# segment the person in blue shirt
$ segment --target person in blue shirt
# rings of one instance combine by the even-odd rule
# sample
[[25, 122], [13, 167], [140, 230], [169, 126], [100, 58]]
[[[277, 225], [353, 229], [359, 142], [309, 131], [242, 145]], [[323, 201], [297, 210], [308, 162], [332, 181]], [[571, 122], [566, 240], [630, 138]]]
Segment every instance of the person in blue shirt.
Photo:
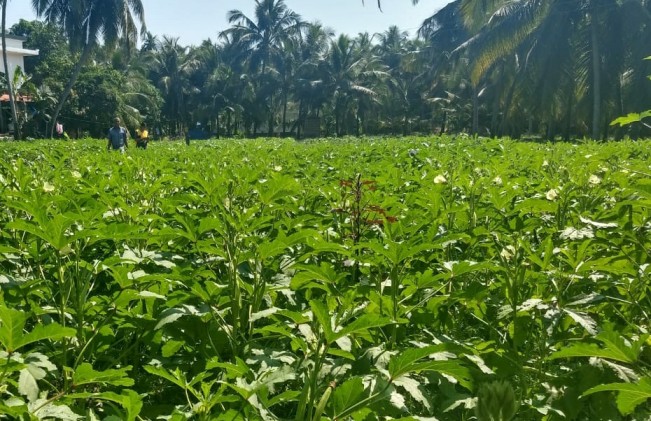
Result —
[[128, 133], [126, 129], [120, 125], [120, 118], [116, 117], [114, 120], [114, 125], [109, 129], [108, 134], [108, 140], [107, 149], [110, 150], [119, 151], [123, 154], [128, 147]]
[[185, 139], [188, 146], [190, 145], [190, 140], [192, 140], [199, 139], [197, 140], [207, 139], [207, 136], [202, 127], [200, 122], [197, 122], [195, 128], [191, 129], [186, 133], [186, 137]]

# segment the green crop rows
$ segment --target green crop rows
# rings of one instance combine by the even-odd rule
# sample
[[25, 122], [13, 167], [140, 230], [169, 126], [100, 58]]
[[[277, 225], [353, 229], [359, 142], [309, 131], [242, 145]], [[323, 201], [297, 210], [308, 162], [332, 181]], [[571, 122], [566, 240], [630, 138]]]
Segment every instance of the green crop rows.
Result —
[[0, 173], [0, 419], [127, 420], [473, 420], [642, 420], [650, 417], [651, 356], [649, 344], [651, 217], [651, 143], [532, 144], [513, 141], [441, 137], [299, 143], [290, 140], [218, 141], [191, 144], [154, 143], [147, 151], [131, 150], [126, 156], [103, 151], [104, 141], [21, 144], [4, 144]]

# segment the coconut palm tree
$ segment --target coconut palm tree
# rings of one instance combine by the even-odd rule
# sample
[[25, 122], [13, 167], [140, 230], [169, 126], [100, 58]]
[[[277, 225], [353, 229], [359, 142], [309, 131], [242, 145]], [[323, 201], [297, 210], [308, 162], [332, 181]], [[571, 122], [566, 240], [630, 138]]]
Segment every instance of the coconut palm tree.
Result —
[[[568, 76], [573, 66], [579, 65], [583, 66], [578, 73], [588, 75], [588, 86], [591, 102], [590, 120], [592, 138], [600, 138], [605, 122], [603, 115], [604, 108], [608, 105], [604, 98], [603, 91], [606, 87], [620, 85], [618, 79], [622, 72], [620, 65], [625, 62], [628, 47], [624, 41], [632, 39], [631, 32], [636, 31], [642, 18], [648, 26], [650, 16], [643, 0], [634, 0], [623, 2], [616, 0], [529, 0], [514, 2], [506, 0], [494, 0], [479, 2], [468, 0], [457, 0], [465, 26], [474, 36], [460, 46], [459, 50], [467, 51], [472, 60], [471, 82], [477, 86], [499, 60], [514, 53], [517, 48], [527, 44], [529, 50], [527, 57], [530, 63], [544, 66], [545, 62], [535, 62], [536, 57], [547, 57], [547, 64], [555, 66], [553, 70], [565, 69]], [[551, 79], [540, 71], [540, 78]], [[630, 25], [632, 18], [638, 25]], [[558, 34], [565, 32], [564, 36], [559, 39]], [[558, 91], [547, 89], [547, 93]], [[576, 57], [582, 57], [577, 64]], [[560, 50], [567, 47], [566, 53]]]
[[360, 49], [355, 41], [345, 35], [341, 35], [336, 40], [332, 42], [327, 56], [320, 62], [319, 71], [321, 78], [319, 82], [326, 93], [333, 100], [333, 111], [335, 123], [335, 135], [342, 135], [344, 131], [345, 116], [354, 100], [364, 97], [370, 98], [378, 95], [373, 88], [371, 79], [386, 76], [386, 72], [380, 71], [376, 56], [368, 54], [363, 54], [365, 50], [370, 53], [370, 49]]
[[141, 0], [32, 0], [32, 4], [37, 16], [57, 25], [63, 28], [69, 40], [71, 49], [80, 53], [79, 59], [60, 97], [51, 121], [50, 136], [53, 134], [54, 124], [80, 73], [83, 66], [88, 62], [92, 53], [102, 39], [107, 46], [115, 46], [120, 38], [133, 39], [137, 36], [138, 31], [137, 22], [141, 26], [140, 31], [145, 32], [144, 15], [144, 8]]
[[194, 89], [190, 80], [192, 74], [198, 65], [198, 61], [191, 55], [189, 49], [179, 44], [179, 38], [163, 36], [157, 50], [152, 54], [150, 64], [150, 78], [161, 91], [165, 101], [163, 109], [163, 113], [170, 123], [169, 129], [177, 134], [185, 129], [184, 124], [188, 123], [188, 97]]
[[304, 24], [299, 15], [289, 9], [283, 0], [256, 0], [254, 17], [249, 17], [239, 10], [232, 10], [228, 12], [228, 22], [235, 25], [225, 31], [223, 35], [230, 35], [237, 39], [241, 50], [248, 62], [250, 72], [260, 71], [260, 76], [255, 79], [257, 86], [256, 92], [263, 96], [257, 99], [266, 103], [268, 115], [268, 128], [271, 134], [274, 124], [274, 99], [280, 88], [278, 78], [269, 75], [269, 68], [273, 61], [282, 61], [282, 51], [290, 44], [292, 36], [296, 35]]
[[297, 59], [298, 63], [293, 88], [294, 99], [298, 104], [298, 120], [295, 125], [297, 132], [297, 137], [301, 137], [301, 131], [308, 117], [319, 118], [319, 112], [328, 99], [322, 87], [322, 82], [319, 72], [319, 65], [326, 55], [331, 41], [334, 36], [334, 31], [317, 22], [305, 24], [298, 36]]

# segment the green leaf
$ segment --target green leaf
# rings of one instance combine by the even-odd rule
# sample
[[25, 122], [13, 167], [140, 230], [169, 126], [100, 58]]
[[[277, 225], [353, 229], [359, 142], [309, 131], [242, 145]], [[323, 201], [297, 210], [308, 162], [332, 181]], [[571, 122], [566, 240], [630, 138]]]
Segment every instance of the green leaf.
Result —
[[358, 377], [356, 377], [346, 381], [341, 385], [335, 388], [331, 398], [333, 418], [338, 419], [339, 414], [341, 414], [349, 408], [356, 404], [364, 398], [365, 391], [362, 379]]
[[334, 334], [332, 330], [331, 322], [328, 310], [325, 303], [315, 300], [311, 300], [310, 305], [311, 309], [316, 320], [322, 328], [324, 332], [326, 341], [331, 344], [335, 339], [332, 338]]
[[152, 374], [167, 380], [172, 383], [176, 385], [185, 391], [187, 388], [187, 381], [184, 377], [180, 378], [167, 371], [167, 370], [161, 367], [150, 366], [144, 366], [146, 371]]
[[[131, 421], [135, 421], [141, 410], [143, 405], [142, 399], [135, 391], [127, 389], [128, 390], [123, 390], [121, 394], [118, 394], [114, 392], [102, 392], [98, 393], [86, 392], [76, 393], [65, 395], [69, 399], [73, 399], [86, 400], [91, 399], [108, 401], [116, 403], [123, 407], [127, 413], [126, 420]], [[125, 419], [121, 417], [120, 419]]]
[[23, 333], [28, 316], [28, 313], [8, 308], [4, 305], [0, 307], [0, 342], [8, 353], [15, 352], [23, 347], [32, 343], [47, 339], [52, 340], [60, 339], [64, 337], [71, 337], [76, 334], [75, 330], [71, 328], [65, 328], [55, 323], [44, 325], [38, 325], [30, 332], [26, 334]]
[[621, 336], [614, 332], [610, 331], [605, 331], [598, 334], [595, 338], [604, 344], [604, 349], [595, 344], [591, 344], [583, 342], [571, 345], [553, 353], [548, 359], [553, 360], [553, 359], [579, 357], [595, 357], [609, 359], [626, 363], [633, 363], [637, 360], [640, 350], [641, 345], [639, 341], [632, 347], [627, 346]]
[[75, 421], [85, 418], [76, 414], [66, 405], [55, 405], [51, 402], [48, 403], [45, 399], [40, 399], [29, 405], [38, 408], [34, 413], [38, 420], [48, 420], [52, 419], [66, 421]]
[[419, 348], [411, 348], [391, 358], [388, 368], [389, 374], [391, 379], [396, 379], [408, 373], [427, 371], [433, 371], [453, 377], [461, 385], [470, 390], [472, 389], [471, 375], [470, 370], [465, 367], [458, 360], [430, 360], [422, 361], [424, 358], [447, 349], [447, 344], [442, 344]]
[[337, 284], [347, 277], [347, 273], [339, 273], [330, 265], [326, 263], [322, 263], [319, 267], [312, 265], [295, 265], [297, 271], [291, 281], [290, 286], [292, 290], [298, 290], [308, 285], [316, 283], [318, 286], [321, 282], [326, 285], [331, 284]]
[[301, 392], [288, 390], [279, 394], [274, 396], [266, 402], [266, 406], [271, 407], [282, 403], [293, 402], [297, 401], [301, 394]]
[[632, 414], [636, 407], [651, 398], [651, 377], [643, 377], [638, 384], [628, 383], [615, 383], [600, 385], [592, 388], [584, 392], [583, 396], [591, 395], [598, 392], [609, 391], [613, 391], [618, 392], [617, 405], [620, 412], [624, 415]]
[[633, 123], [642, 121], [643, 119], [651, 116], [651, 110], [640, 113], [630, 113], [625, 116], [620, 117], [614, 120], [610, 124], [611, 126], [616, 125], [622, 125], [620, 126], [628, 125]]
[[333, 334], [330, 341], [334, 341], [351, 334], [361, 332], [365, 332], [369, 329], [388, 325], [395, 322], [387, 318], [374, 314], [365, 314], [349, 324], [339, 331]]
[[134, 380], [128, 377], [127, 372], [131, 369], [131, 365], [120, 369], [111, 369], [103, 371], [95, 371], [90, 363], [83, 363], [78, 366], [73, 375], [73, 382], [76, 387], [92, 384], [100, 384], [116, 386], [131, 386], [134, 384]]
[[25, 369], [21, 370], [20, 373], [18, 385], [18, 392], [26, 397], [29, 402], [35, 401], [38, 397], [39, 392], [39, 388], [35, 378], [26, 367]]
[[163, 357], [168, 358], [176, 354], [182, 347], [185, 343], [186, 342], [173, 340], [168, 340], [163, 346], [161, 351], [163, 356]]
[[29, 344], [44, 340], [57, 340], [66, 337], [74, 337], [76, 333], [75, 329], [64, 327], [56, 323], [52, 323], [47, 325], [38, 325], [33, 330], [22, 337], [17, 343], [17, 349], [21, 348]]

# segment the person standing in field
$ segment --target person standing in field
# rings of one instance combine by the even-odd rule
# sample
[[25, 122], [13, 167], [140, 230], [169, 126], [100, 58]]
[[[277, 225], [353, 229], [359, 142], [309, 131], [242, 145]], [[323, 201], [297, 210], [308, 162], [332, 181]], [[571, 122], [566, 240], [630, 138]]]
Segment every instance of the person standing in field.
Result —
[[126, 129], [120, 125], [120, 118], [116, 117], [114, 120], [114, 125], [109, 129], [108, 134], [108, 140], [107, 149], [110, 150], [119, 151], [123, 154], [128, 147], [128, 133]]
[[148, 142], [149, 138], [148, 131], [145, 124], [141, 123], [140, 127], [136, 132], [136, 147], [138, 148], [147, 149]]
[[57, 120], [55, 127], [56, 134], [56, 138], [60, 139], [64, 137], [64, 130], [63, 125], [59, 122]]

